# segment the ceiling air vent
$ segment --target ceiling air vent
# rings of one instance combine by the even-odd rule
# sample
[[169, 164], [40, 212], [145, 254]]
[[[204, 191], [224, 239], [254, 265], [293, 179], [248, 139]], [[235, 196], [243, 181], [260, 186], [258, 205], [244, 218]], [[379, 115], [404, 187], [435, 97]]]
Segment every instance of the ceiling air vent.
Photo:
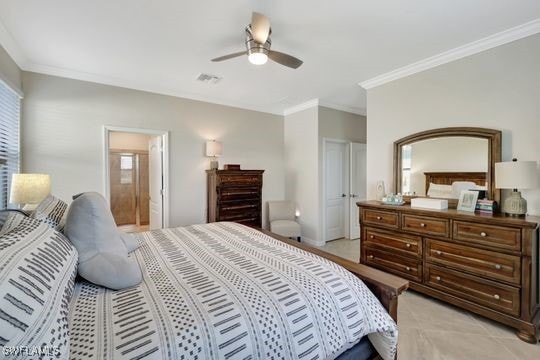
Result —
[[222, 78], [215, 75], [203, 73], [202, 73], [198, 76], [197, 80], [202, 82], [204, 83], [213, 84], [217, 84]]

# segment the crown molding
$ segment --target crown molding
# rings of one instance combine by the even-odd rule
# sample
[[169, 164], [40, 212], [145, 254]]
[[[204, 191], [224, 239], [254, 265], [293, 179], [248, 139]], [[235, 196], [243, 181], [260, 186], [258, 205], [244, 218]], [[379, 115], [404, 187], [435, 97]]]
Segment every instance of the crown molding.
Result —
[[322, 100], [319, 101], [319, 106], [330, 108], [332, 109], [350, 113], [358, 115], [364, 116], [368, 115], [366, 109], [347, 106], [341, 105], [336, 104]]
[[28, 63], [28, 59], [23, 51], [14, 39], [9, 31], [8, 31], [0, 20], [0, 42], [1, 46], [5, 49], [8, 54], [18, 66], [22, 69]]
[[368, 80], [359, 83], [360, 86], [366, 89], [370, 89], [398, 79], [406, 77], [438, 66], [503, 45], [535, 34], [540, 33], [540, 18], [500, 32], [455, 48], [411, 64], [380, 75]]
[[319, 104], [319, 100], [320, 99], [317, 98], [313, 99], [285, 109], [282, 114], [283, 116], [287, 116], [296, 113], [310, 108], [317, 107]]
[[184, 92], [173, 89], [142, 83], [135, 81], [112, 77], [105, 76], [68, 69], [33, 63], [28, 63], [22, 69], [26, 71], [65, 78], [78, 80], [112, 86], [170, 96], [225, 106], [266, 113], [277, 115], [283, 115], [282, 112], [271, 106], [246, 104], [244, 103], [225, 100], [218, 98], [206, 96], [201, 94]]

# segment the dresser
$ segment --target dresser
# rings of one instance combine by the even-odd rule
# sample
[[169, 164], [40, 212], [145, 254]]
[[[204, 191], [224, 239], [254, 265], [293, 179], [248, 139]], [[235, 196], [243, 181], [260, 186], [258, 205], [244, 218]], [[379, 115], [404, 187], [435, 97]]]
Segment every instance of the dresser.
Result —
[[263, 175], [264, 170], [207, 170], [207, 196], [208, 200], [207, 211], [207, 222], [229, 221], [236, 222], [251, 226], [262, 227], [262, 197]]
[[539, 263], [539, 217], [513, 218], [502, 215], [482, 215], [452, 210], [424, 210], [412, 208], [408, 205], [400, 206], [383, 205], [377, 201], [358, 202], [361, 231], [361, 263], [384, 270], [410, 280], [410, 288], [515, 328], [520, 339], [535, 343], [536, 330], [540, 324]]

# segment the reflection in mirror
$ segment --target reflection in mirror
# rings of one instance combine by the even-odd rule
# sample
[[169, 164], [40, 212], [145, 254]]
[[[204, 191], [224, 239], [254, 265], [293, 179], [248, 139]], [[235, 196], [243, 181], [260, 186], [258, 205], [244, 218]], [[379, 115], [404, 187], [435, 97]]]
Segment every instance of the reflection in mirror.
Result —
[[407, 195], [426, 196], [431, 197], [457, 199], [462, 190], [487, 190], [487, 174], [490, 166], [489, 159], [489, 140], [484, 138], [465, 136], [449, 136], [426, 139], [401, 146], [401, 192]]

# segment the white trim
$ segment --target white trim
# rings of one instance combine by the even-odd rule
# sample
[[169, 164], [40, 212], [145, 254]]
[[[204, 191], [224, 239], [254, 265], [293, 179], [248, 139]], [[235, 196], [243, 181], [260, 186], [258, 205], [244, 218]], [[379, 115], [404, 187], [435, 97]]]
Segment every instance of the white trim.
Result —
[[0, 43], [2, 46], [17, 65], [22, 68], [28, 63], [28, 59], [23, 51], [6, 28], [0, 20]]
[[350, 113], [358, 115], [365, 116], [367, 115], [367, 112], [365, 108], [359, 108], [336, 104], [322, 100], [319, 101], [319, 106]]
[[327, 243], [323, 241], [324, 242], [313, 240], [313, 239], [302, 236], [301, 238], [301, 242], [311, 246], [320, 247], [324, 246]]
[[310, 100], [288, 108], [284, 110], [282, 114], [283, 116], [287, 116], [310, 108], [317, 107], [319, 104], [319, 100], [320, 99], [317, 98]]
[[[332, 138], [322, 137], [322, 152], [321, 177], [320, 181], [322, 188], [322, 203], [320, 216], [321, 222], [321, 237], [323, 244], [327, 244], [326, 223], [326, 151], [327, 143], [335, 143], [344, 144], [346, 147], [347, 158], [350, 156], [350, 146], [351, 142], [347, 140]], [[344, 233], [344, 237], [348, 239], [349, 233], [349, 227], [348, 223], [350, 218], [350, 205], [348, 195], [347, 198], [347, 205], [346, 210], [344, 215], [346, 220], [345, 224]], [[347, 159], [346, 164], [349, 168], [347, 172], [350, 173], [350, 161], [351, 160]], [[348, 186], [350, 189], [350, 182]]]
[[500, 32], [455, 48], [411, 64], [380, 75], [365, 81], [358, 83], [362, 88], [369, 89], [411, 75], [475, 54], [539, 33], [540, 33], [540, 19], [536, 19], [526, 23]]
[[103, 183], [104, 195], [107, 201], [110, 202], [109, 164], [109, 132], [122, 132], [133, 133], [162, 136], [163, 156], [163, 228], [168, 228], [170, 223], [170, 199], [169, 176], [169, 132], [165, 130], [148, 129], [140, 128], [121, 127], [104, 125], [103, 128], [103, 164], [104, 174]]

